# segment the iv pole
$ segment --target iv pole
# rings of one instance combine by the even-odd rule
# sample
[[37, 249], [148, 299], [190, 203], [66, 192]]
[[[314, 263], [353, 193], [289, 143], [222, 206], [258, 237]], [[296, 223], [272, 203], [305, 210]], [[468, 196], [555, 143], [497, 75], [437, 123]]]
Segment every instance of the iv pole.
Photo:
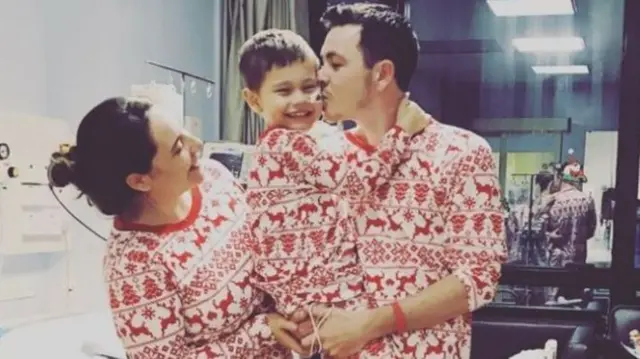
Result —
[[209, 85], [213, 85], [216, 83], [214, 81], [201, 76], [190, 73], [167, 65], [161, 64], [155, 61], [147, 60], [146, 63], [152, 66], [156, 67], [175, 73], [180, 74], [181, 81], [182, 103], [183, 125], [186, 123], [186, 81], [187, 77], [201, 81], [206, 83]]

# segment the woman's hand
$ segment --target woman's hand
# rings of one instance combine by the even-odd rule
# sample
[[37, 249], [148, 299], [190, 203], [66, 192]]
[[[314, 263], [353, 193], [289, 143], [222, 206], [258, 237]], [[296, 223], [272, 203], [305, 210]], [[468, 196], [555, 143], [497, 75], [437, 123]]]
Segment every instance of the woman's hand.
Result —
[[298, 325], [295, 323], [286, 319], [278, 313], [268, 313], [266, 315], [268, 324], [275, 339], [283, 346], [299, 354], [306, 354], [302, 347], [298, 338], [294, 334], [297, 330]]

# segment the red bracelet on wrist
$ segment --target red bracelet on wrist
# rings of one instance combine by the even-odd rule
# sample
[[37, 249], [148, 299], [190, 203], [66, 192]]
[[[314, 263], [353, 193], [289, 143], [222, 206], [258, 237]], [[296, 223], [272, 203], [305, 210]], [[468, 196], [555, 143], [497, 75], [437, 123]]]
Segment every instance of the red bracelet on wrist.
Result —
[[397, 301], [392, 304], [392, 306], [395, 322], [395, 329], [397, 333], [402, 333], [406, 331], [407, 324], [406, 317], [399, 303]]

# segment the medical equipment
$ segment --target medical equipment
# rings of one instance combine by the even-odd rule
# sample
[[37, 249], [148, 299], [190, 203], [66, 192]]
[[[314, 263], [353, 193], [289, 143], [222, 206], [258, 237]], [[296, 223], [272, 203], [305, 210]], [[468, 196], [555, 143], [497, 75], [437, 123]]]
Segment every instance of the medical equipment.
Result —
[[130, 96], [137, 97], [148, 99], [152, 101], [161, 103], [175, 113], [175, 118], [180, 119], [179, 126], [184, 127], [190, 133], [199, 138], [202, 138], [202, 123], [199, 117], [187, 116], [183, 115], [184, 107], [185, 95], [178, 93], [174, 85], [152, 82], [148, 84], [135, 84], [130, 87]]
[[[213, 86], [215, 82], [202, 76], [197, 75], [166, 65], [153, 61], [149, 60], [145, 62], [154, 67], [160, 68], [169, 71], [174, 74], [179, 74], [181, 81], [180, 88], [180, 92], [182, 95], [182, 110], [183, 124], [185, 127], [189, 120], [187, 119], [186, 110], [186, 84], [187, 78], [191, 79], [190, 90], [193, 95], [196, 91], [196, 80], [203, 82], [207, 84], [206, 93], [207, 98], [211, 98], [213, 95]], [[173, 82], [173, 76], [170, 77], [171, 82]]]
[[203, 150], [203, 158], [215, 160], [223, 164], [228, 170], [232, 172], [239, 181], [244, 184], [248, 177], [248, 171], [249, 167], [255, 147], [254, 146], [238, 143], [220, 141], [222, 142], [205, 142]]
[[[65, 312], [74, 286], [71, 277], [71, 265], [69, 257], [70, 243], [68, 232], [69, 222], [65, 220], [65, 214], [49, 191], [47, 173], [48, 160], [52, 149], [62, 142], [67, 142], [72, 137], [66, 121], [43, 117], [14, 114], [0, 114], [0, 302], [7, 302], [35, 297], [47, 272], [26, 266], [18, 266], [14, 263], [36, 263], [43, 258], [54, 256], [61, 259], [52, 264], [62, 278], [61, 296], [51, 300], [43, 311], [56, 313]], [[8, 309], [7, 313], [0, 314], [6, 320], [26, 315], [38, 315], [38, 313], [21, 313]], [[9, 308], [10, 304], [3, 308]]]

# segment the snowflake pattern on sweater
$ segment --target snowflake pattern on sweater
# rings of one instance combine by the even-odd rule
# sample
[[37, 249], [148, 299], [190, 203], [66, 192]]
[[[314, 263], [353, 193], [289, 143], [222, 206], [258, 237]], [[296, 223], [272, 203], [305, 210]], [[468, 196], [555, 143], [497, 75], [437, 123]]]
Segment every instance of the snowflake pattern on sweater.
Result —
[[[432, 120], [431, 124], [422, 132], [413, 137], [410, 144], [411, 158], [400, 165], [389, 181], [367, 196], [357, 199], [349, 198], [351, 215], [357, 231], [357, 255], [365, 272], [365, 290], [372, 296], [375, 305], [382, 306], [416, 294], [449, 275], [455, 275], [465, 286], [470, 312], [490, 302], [494, 297], [502, 265], [506, 258], [506, 241], [499, 183], [491, 150], [486, 141], [473, 133]], [[471, 335], [471, 313], [430, 328], [386, 336], [384, 351], [364, 350], [358, 358], [412, 359], [466, 359], [470, 357]], [[348, 131], [344, 136], [330, 141], [336, 152], [350, 153], [359, 148], [363, 151], [374, 150], [365, 140]]]
[[108, 244], [104, 262], [104, 274], [110, 298], [110, 304], [117, 333], [130, 359], [190, 359], [194, 358], [257, 359], [290, 359], [293, 354], [275, 342], [264, 315], [266, 302], [264, 294], [252, 285], [250, 279], [253, 269], [253, 262], [247, 249], [248, 239], [245, 220], [246, 208], [243, 192], [231, 174], [218, 162], [206, 164], [204, 183], [192, 191], [192, 208], [187, 218], [179, 223], [162, 226], [145, 226], [132, 224], [116, 219]]

